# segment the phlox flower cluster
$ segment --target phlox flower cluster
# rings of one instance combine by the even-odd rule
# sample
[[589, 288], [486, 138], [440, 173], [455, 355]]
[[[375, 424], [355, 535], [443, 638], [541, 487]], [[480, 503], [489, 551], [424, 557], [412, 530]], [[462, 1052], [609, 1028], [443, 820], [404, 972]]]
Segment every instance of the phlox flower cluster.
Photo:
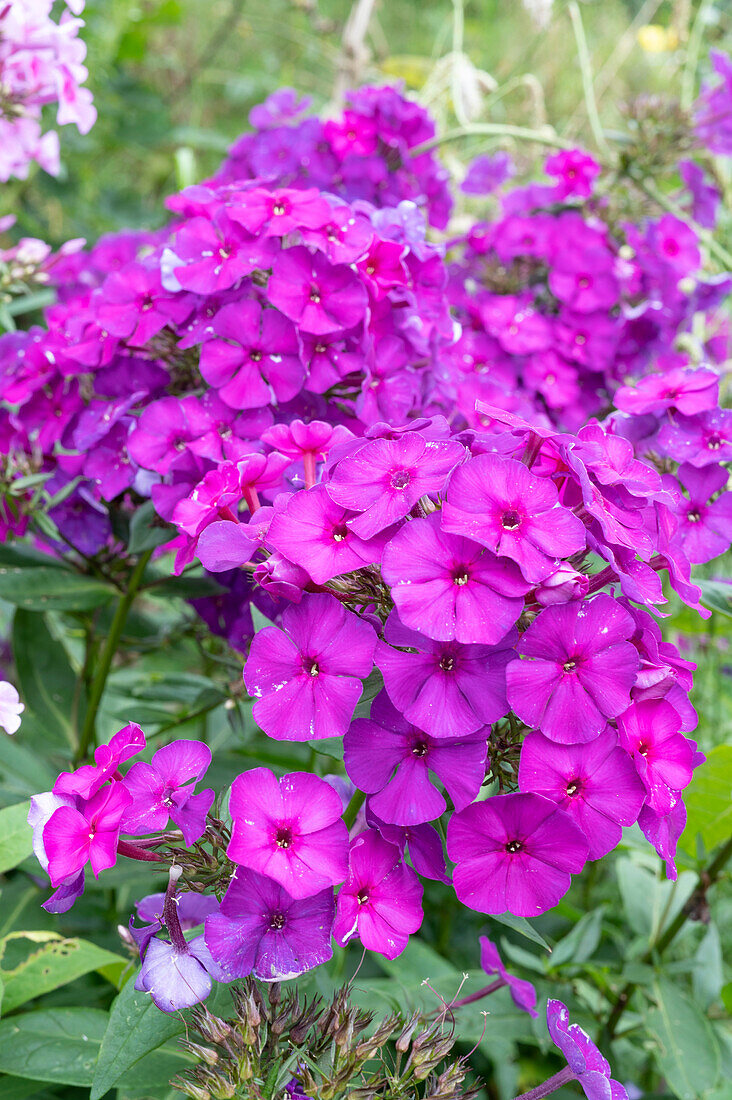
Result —
[[96, 114], [90, 91], [82, 86], [88, 75], [84, 63], [86, 48], [78, 34], [84, 23], [78, 17], [83, 10], [85, 0], [66, 0], [58, 22], [51, 18], [53, 0], [13, 0], [0, 6], [0, 183], [12, 177], [25, 178], [33, 161], [54, 176], [59, 172], [59, 140], [56, 130], [43, 128], [42, 108], [55, 103], [57, 125], [74, 124], [83, 135], [94, 125]]

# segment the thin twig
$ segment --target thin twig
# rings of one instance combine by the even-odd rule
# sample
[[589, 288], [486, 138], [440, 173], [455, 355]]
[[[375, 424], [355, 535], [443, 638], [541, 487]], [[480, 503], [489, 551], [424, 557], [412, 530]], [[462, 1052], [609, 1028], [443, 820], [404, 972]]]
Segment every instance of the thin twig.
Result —
[[586, 38], [579, 8], [576, 0], [570, 0], [568, 10], [572, 25], [576, 43], [588, 120], [597, 146], [607, 157], [610, 151], [607, 143], [599, 116], [594, 90], [590, 57]]

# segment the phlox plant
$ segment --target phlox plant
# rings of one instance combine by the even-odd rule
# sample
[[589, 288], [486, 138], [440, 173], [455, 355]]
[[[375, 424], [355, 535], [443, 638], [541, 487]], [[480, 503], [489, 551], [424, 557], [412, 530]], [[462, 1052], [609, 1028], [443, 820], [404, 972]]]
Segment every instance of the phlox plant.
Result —
[[[671, 211], [638, 211], [602, 163], [579, 147], [554, 149], [540, 179], [518, 184], [506, 152], [476, 158], [458, 185], [441, 165], [432, 117], [397, 85], [351, 90], [339, 114], [323, 120], [289, 88], [262, 103], [214, 176], [171, 196], [163, 229], [112, 233], [87, 249], [74, 244], [37, 262], [55, 296], [39, 325], [0, 336], [1, 597], [15, 605], [13, 682], [0, 684], [0, 725], [16, 737], [1, 760], [9, 775], [30, 781], [26, 729], [46, 736], [14, 865], [35, 854], [15, 875], [65, 931], [100, 883], [119, 893], [89, 919], [106, 950], [89, 958], [119, 985], [116, 1006], [45, 1010], [85, 1013], [99, 1048], [90, 1069], [37, 1078], [133, 1096], [123, 1074], [185, 1028], [188, 1058], [174, 1086], [192, 1097], [466, 1097], [480, 1094], [465, 1042], [500, 1066], [508, 1040], [555, 1049], [523, 1095], [534, 1100], [569, 1086], [595, 1100], [637, 1098], [644, 1057], [623, 1034], [610, 1062], [554, 991], [599, 1020], [607, 1053], [637, 986], [694, 909], [680, 840], [688, 820], [684, 797], [706, 757], [694, 738], [693, 665], [662, 629], [670, 606], [709, 620], [708, 593], [691, 573], [732, 544], [732, 413], [721, 404], [730, 275], [711, 270], [705, 233], [715, 224], [717, 191], [705, 172], [707, 152], [729, 154], [725, 128], [709, 121], [730, 114], [729, 61], [719, 55], [687, 125], [697, 156], [681, 165], [682, 194]], [[557, 935], [556, 913], [583, 921], [592, 949], [575, 930], [556, 954], [585, 963], [600, 943], [598, 918], [575, 907], [602, 860], [620, 847], [664, 868], [665, 921], [632, 971], [603, 958], [590, 978], [556, 974], [525, 946]], [[384, 978], [436, 960], [451, 978], [473, 954], [468, 990], [429, 986], [373, 1025]], [[654, 1013], [673, 995], [717, 1059], [704, 1089], [715, 1087], [722, 1059], [713, 1025], [659, 978]], [[729, 836], [703, 868], [694, 897], [698, 912], [730, 853]], [[482, 1035], [460, 1028], [472, 1006], [490, 997]], [[689, 1095], [667, 1058], [660, 1073], [678, 1097]], [[20, 1007], [18, 971], [7, 967], [10, 1009]], [[515, 1095], [519, 1083], [498, 1071], [495, 1095]], [[83, 96], [73, 119], [83, 128], [94, 110]], [[480, 214], [469, 219], [449, 220], [455, 201]], [[22, 1029], [45, 1009], [0, 1022]], [[22, 1076], [10, 1054], [0, 1070]], [[120, 932], [109, 914], [127, 908]]]

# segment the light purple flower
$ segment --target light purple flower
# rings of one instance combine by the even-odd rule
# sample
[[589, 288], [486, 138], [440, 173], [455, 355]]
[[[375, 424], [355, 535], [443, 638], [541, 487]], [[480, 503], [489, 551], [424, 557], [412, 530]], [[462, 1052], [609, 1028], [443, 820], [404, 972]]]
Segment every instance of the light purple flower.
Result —
[[588, 1100], [629, 1100], [626, 1088], [610, 1077], [611, 1070], [609, 1064], [584, 1030], [575, 1023], [570, 1023], [569, 1013], [565, 1005], [558, 1001], [550, 998], [547, 1004], [547, 1026], [553, 1042], [566, 1058], [573, 1077], [580, 1083]]
[[205, 941], [216, 963], [231, 981], [251, 974], [263, 981], [281, 981], [293, 978], [332, 958], [331, 934], [335, 909], [332, 889], [326, 889], [312, 897], [299, 900], [292, 899], [281, 886], [268, 877], [239, 867], [234, 874], [221, 904], [221, 911], [206, 918]]
[[295, 899], [309, 897], [343, 881], [348, 869], [348, 830], [341, 819], [342, 805], [340, 797], [326, 781], [308, 773], [290, 773], [279, 780], [267, 768], [256, 768], [238, 776], [232, 784], [229, 807], [233, 823], [232, 836], [226, 853], [233, 862], [274, 879]]
[[569, 889], [572, 873], [580, 873], [587, 859], [588, 845], [583, 833], [570, 816], [545, 797], [535, 794], [514, 793], [492, 797], [453, 814], [448, 825], [447, 836], [448, 855], [456, 863], [453, 880], [457, 896], [464, 905], [481, 912], [498, 914], [509, 912], [522, 917], [533, 917], [552, 908]]
[[616, 847], [622, 837], [622, 826], [631, 826], [637, 819], [645, 798], [645, 791], [631, 758], [618, 744], [616, 734], [609, 727], [587, 744], [559, 745], [537, 732], [528, 734], [522, 742], [518, 777], [520, 790], [539, 794], [549, 798], [570, 815], [580, 827], [589, 844], [589, 859], [596, 860]]
[[381, 838], [375, 831], [370, 830], [357, 836], [351, 846], [349, 876], [338, 895], [336, 916], [333, 933], [338, 942], [344, 945], [357, 935], [366, 949], [378, 952], [391, 959], [400, 955], [406, 946], [410, 934], [416, 932], [421, 925], [423, 917], [421, 901], [423, 890], [414, 872], [403, 863], [399, 848]]
[[21, 715], [25, 708], [21, 702], [16, 688], [8, 682], [0, 680], [0, 725], [8, 735], [15, 734], [21, 725]]
[[146, 946], [141, 969], [133, 987], [140, 992], [148, 992], [158, 1008], [165, 1012], [174, 1012], [201, 1002], [210, 994], [212, 986], [212, 977], [220, 980], [223, 976], [211, 955], [202, 935], [187, 942], [183, 940], [177, 945], [159, 938], [152, 937]]
[[182, 831], [185, 844], [189, 846], [203, 834], [206, 824], [206, 817], [216, 794], [211, 788], [194, 795], [195, 785], [202, 779], [211, 762], [211, 751], [205, 743], [189, 740], [179, 740], [160, 749], [153, 755], [151, 763], [137, 762], [128, 771], [122, 783], [133, 799], [122, 821], [122, 831], [132, 835], [141, 835], [165, 829], [170, 817]]
[[687, 463], [698, 468], [714, 463], [726, 462], [732, 460], [732, 410], [719, 408], [693, 416], [679, 416], [662, 427], [657, 438], [655, 449], [682, 463]]
[[465, 178], [459, 188], [466, 194], [487, 195], [494, 191], [511, 178], [515, 173], [515, 168], [509, 155], [502, 150], [492, 155], [482, 155], [475, 158], [470, 164]]
[[370, 719], [355, 719], [344, 738], [344, 761], [348, 775], [356, 787], [369, 794], [369, 810], [384, 822], [404, 826], [411, 826], [434, 820], [446, 810], [446, 800], [429, 779], [432, 771], [444, 785], [456, 809], [462, 809], [476, 797], [485, 776], [487, 729], [469, 738], [448, 739], [431, 737], [408, 722], [390, 702], [385, 692], [381, 692], [372, 703]]
[[475, 457], [455, 470], [451, 476], [442, 513], [442, 527], [448, 532], [469, 537], [500, 556], [510, 558], [517, 563], [527, 581], [535, 583], [543, 580], [554, 571], [558, 559], [571, 556], [585, 548], [585, 529], [581, 520], [558, 502], [557, 490], [551, 481], [535, 476], [522, 462], [485, 453]]
[[457, 737], [471, 734], [506, 714], [506, 667], [515, 655], [514, 646], [517, 636], [514, 628], [497, 646], [477, 645], [462, 645], [456, 642], [437, 642], [407, 628], [400, 622], [396, 612], [392, 612], [385, 627], [384, 638], [376, 647], [376, 662], [383, 675], [387, 692], [392, 702], [408, 721], [436, 738]]
[[615, 717], [627, 707], [639, 664], [638, 653], [630, 641], [636, 626], [627, 611], [609, 595], [601, 594], [588, 601], [576, 601], [547, 608], [540, 613], [522, 636], [517, 649], [524, 659], [514, 661], [507, 669], [508, 700], [513, 710], [527, 725], [538, 728], [550, 739], [563, 744], [590, 741], [600, 733], [609, 718]]
[[334, 597], [324, 594], [306, 595], [299, 605], [287, 607], [282, 616], [282, 628], [268, 627], [255, 634], [244, 670], [245, 685], [255, 698], [254, 717], [266, 734], [276, 739], [301, 741], [342, 735], [346, 731], [362, 690], [361, 680], [371, 672], [377, 639], [373, 627], [345, 609]]
[[675, 368], [648, 375], [632, 386], [623, 386], [618, 389], [614, 398], [616, 407], [629, 414], [660, 413], [673, 408], [686, 417], [714, 409], [718, 402], [719, 377], [713, 370], [699, 369]]
[[481, 967], [488, 975], [497, 974], [509, 990], [512, 1000], [517, 1007], [534, 1018], [539, 1017], [536, 1009], [537, 997], [535, 988], [529, 981], [519, 978], [507, 972], [496, 946], [487, 936], [480, 936], [480, 955]]

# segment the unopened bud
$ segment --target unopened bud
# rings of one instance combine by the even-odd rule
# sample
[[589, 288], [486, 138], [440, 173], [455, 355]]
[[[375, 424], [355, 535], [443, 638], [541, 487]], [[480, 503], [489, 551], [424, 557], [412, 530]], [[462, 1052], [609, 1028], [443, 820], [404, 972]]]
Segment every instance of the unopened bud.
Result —
[[402, 1031], [398, 1037], [395, 1044], [397, 1052], [404, 1053], [409, 1049], [411, 1037], [419, 1022], [419, 1016], [415, 1014], [405, 1025]]
[[191, 1041], [182, 1037], [178, 1043], [184, 1049], [208, 1065], [213, 1067], [219, 1060], [219, 1054], [217, 1050]]

